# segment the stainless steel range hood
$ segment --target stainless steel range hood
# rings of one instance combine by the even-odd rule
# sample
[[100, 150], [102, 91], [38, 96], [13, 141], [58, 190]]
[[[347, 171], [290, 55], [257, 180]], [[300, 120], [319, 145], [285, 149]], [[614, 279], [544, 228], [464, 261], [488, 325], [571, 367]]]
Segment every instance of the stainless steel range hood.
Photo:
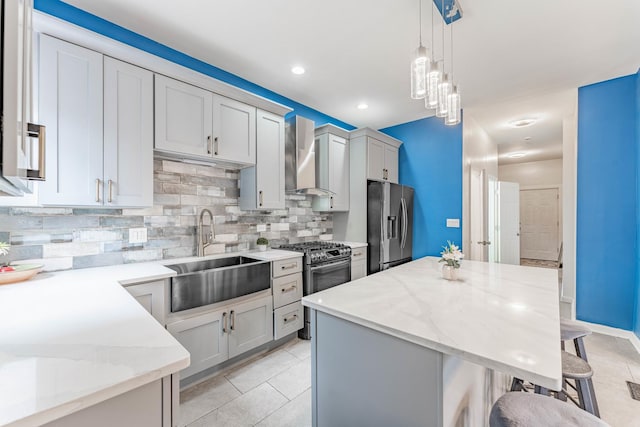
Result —
[[300, 116], [293, 116], [286, 120], [285, 135], [285, 189], [287, 193], [304, 194], [323, 196], [328, 196], [336, 194], [328, 190], [319, 188], [315, 185], [318, 179], [315, 140], [315, 124], [313, 121]]

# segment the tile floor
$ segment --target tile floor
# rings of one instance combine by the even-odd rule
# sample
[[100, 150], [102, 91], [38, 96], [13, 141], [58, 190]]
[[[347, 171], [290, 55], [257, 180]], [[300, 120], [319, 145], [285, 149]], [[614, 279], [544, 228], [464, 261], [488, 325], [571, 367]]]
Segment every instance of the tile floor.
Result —
[[[193, 427], [240, 426], [255, 426], [302, 427], [311, 426], [310, 358], [310, 342], [296, 339], [280, 347], [182, 392], [181, 397], [181, 426]], [[640, 355], [628, 340], [599, 334], [594, 334], [586, 338], [585, 344], [590, 363], [594, 370], [594, 383], [602, 419], [614, 427], [640, 427], [640, 401], [632, 400], [625, 381], [630, 380], [640, 383]]]

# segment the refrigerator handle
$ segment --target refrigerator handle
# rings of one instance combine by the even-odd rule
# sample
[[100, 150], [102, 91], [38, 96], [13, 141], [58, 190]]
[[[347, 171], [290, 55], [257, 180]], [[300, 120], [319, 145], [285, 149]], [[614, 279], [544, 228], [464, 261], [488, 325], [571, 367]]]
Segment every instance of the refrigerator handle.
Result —
[[401, 198], [402, 219], [401, 236], [401, 248], [404, 249], [406, 243], [407, 231], [407, 220], [408, 222], [407, 211], [406, 202], [404, 198]]

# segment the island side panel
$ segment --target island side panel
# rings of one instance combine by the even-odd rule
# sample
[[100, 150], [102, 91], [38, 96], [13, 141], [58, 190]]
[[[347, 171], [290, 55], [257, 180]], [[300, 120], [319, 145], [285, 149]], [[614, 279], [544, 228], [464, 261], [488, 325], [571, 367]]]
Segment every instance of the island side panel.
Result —
[[443, 354], [438, 352], [312, 309], [312, 417], [314, 427], [357, 426], [403, 426], [442, 427], [443, 368]]

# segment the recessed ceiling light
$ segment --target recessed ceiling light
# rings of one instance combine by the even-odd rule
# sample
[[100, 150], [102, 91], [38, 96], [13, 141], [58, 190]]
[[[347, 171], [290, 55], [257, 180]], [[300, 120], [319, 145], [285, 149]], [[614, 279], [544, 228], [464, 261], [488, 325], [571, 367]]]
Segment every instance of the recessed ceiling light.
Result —
[[531, 118], [525, 118], [523, 119], [513, 120], [509, 122], [510, 127], [519, 128], [526, 127], [532, 125], [536, 123], [537, 119]]
[[516, 153], [509, 154], [508, 157], [511, 158], [521, 158], [525, 156], [527, 154], [523, 152], [514, 152]]
[[294, 74], [299, 75], [301, 75], [305, 73], [305, 69], [301, 66], [295, 66], [291, 68], [291, 72]]
[[529, 136], [524, 138], [525, 141], [529, 141], [532, 140], [532, 137]]
[[357, 105], [357, 108], [361, 110], [364, 110], [368, 108], [368, 104], [367, 104], [363, 102]]

